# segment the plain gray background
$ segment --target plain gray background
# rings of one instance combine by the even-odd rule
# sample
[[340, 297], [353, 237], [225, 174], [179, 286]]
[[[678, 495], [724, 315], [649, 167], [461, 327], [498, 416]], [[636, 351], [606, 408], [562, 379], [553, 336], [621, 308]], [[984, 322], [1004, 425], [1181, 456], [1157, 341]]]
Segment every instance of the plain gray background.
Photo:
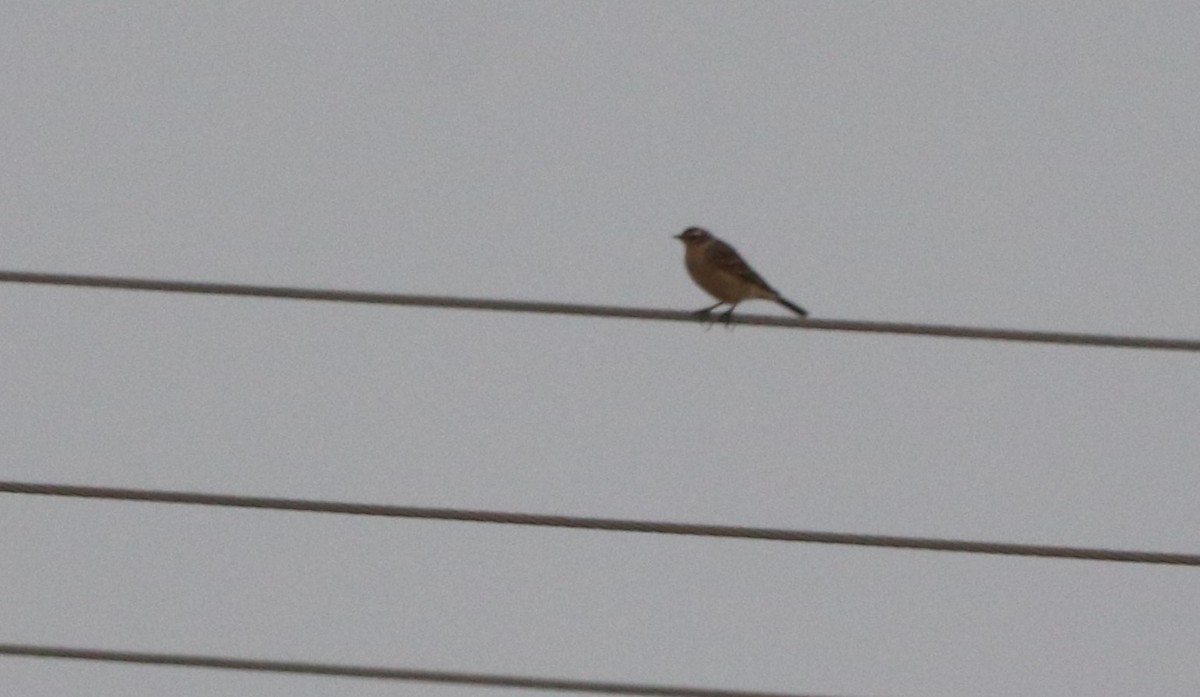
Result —
[[[1050, 3], [68, 2], [8, 2], [0, 12], [0, 268], [693, 309], [709, 302], [684, 274], [676, 232], [700, 224], [733, 242], [767, 279], [818, 317], [1188, 337], [1200, 336], [1200, 52], [1200, 6], [1193, 2]], [[0, 286], [0, 479], [1186, 552], [1200, 552], [1199, 385], [1196, 355], [748, 328], [727, 332], [680, 324], [14, 286]], [[1200, 577], [1195, 569], [2, 496], [0, 506], [0, 641], [749, 689], [887, 696], [1197, 695], [1200, 690]], [[0, 658], [0, 682], [9, 695], [478, 695], [490, 690]], [[785, 312], [757, 302], [744, 311]]]

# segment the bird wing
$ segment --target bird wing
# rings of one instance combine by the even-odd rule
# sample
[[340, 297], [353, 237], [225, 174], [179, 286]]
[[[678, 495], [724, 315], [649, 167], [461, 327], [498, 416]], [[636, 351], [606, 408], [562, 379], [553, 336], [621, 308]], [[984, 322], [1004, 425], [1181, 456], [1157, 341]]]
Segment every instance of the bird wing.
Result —
[[706, 257], [714, 266], [722, 271], [736, 276], [751, 284], [759, 286], [775, 294], [775, 290], [745, 262], [732, 246], [715, 238], [706, 249]]

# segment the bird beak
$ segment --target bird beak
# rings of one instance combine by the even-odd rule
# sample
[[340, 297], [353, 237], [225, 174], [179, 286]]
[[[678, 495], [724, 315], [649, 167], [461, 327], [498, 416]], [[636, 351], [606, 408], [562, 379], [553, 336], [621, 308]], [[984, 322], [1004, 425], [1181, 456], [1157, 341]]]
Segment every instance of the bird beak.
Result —
[[683, 238], [683, 233], [680, 233], [673, 236], [676, 239], [682, 240]]

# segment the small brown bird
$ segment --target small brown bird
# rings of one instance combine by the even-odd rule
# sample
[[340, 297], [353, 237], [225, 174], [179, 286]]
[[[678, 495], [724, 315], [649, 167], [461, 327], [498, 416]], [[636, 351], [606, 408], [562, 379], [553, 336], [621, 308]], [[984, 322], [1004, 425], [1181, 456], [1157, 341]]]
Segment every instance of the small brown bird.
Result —
[[742, 301], [752, 299], [766, 299], [779, 303], [802, 317], [807, 317], [807, 311], [783, 297], [746, 263], [733, 247], [699, 227], [690, 227], [674, 237], [685, 243], [685, 265], [690, 276], [700, 287], [720, 302], [696, 312], [705, 317], [722, 304], [729, 304], [730, 308], [718, 317], [728, 324], [734, 309]]

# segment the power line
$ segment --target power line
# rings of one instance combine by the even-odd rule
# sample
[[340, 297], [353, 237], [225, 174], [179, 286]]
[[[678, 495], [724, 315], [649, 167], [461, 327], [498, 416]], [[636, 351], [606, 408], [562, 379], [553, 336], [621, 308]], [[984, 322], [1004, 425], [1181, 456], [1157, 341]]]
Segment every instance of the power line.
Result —
[[13, 644], [0, 644], [0, 655], [127, 663], [149, 665], [360, 678], [477, 686], [550, 690], [584, 693], [660, 697], [818, 697], [796, 693], [726, 690], [687, 687], [545, 678], [536, 677], [377, 667], [339, 664], [245, 659], [198, 655], [118, 651]]
[[0, 493], [7, 493], [277, 510], [546, 527], [796, 542], [1017, 556], [1192, 566], [1200, 566], [1200, 555], [1058, 546], [971, 541], [930, 538], [822, 532], [774, 528], [697, 524], [424, 507], [401, 506], [154, 490], [47, 484], [0, 481]]
[[[206, 282], [187, 282], [117, 277], [0, 271], [0, 282], [60, 286], [322, 301], [353, 303], [551, 314], [685, 322], [701, 322], [694, 312], [686, 311], [594, 305], [386, 293]], [[731, 321], [736, 324], [818, 330], [912, 335], [1004, 341], [1200, 352], [1200, 340], [1059, 332], [1031, 331], [909, 323], [811, 319], [758, 315], [738, 314]]]

